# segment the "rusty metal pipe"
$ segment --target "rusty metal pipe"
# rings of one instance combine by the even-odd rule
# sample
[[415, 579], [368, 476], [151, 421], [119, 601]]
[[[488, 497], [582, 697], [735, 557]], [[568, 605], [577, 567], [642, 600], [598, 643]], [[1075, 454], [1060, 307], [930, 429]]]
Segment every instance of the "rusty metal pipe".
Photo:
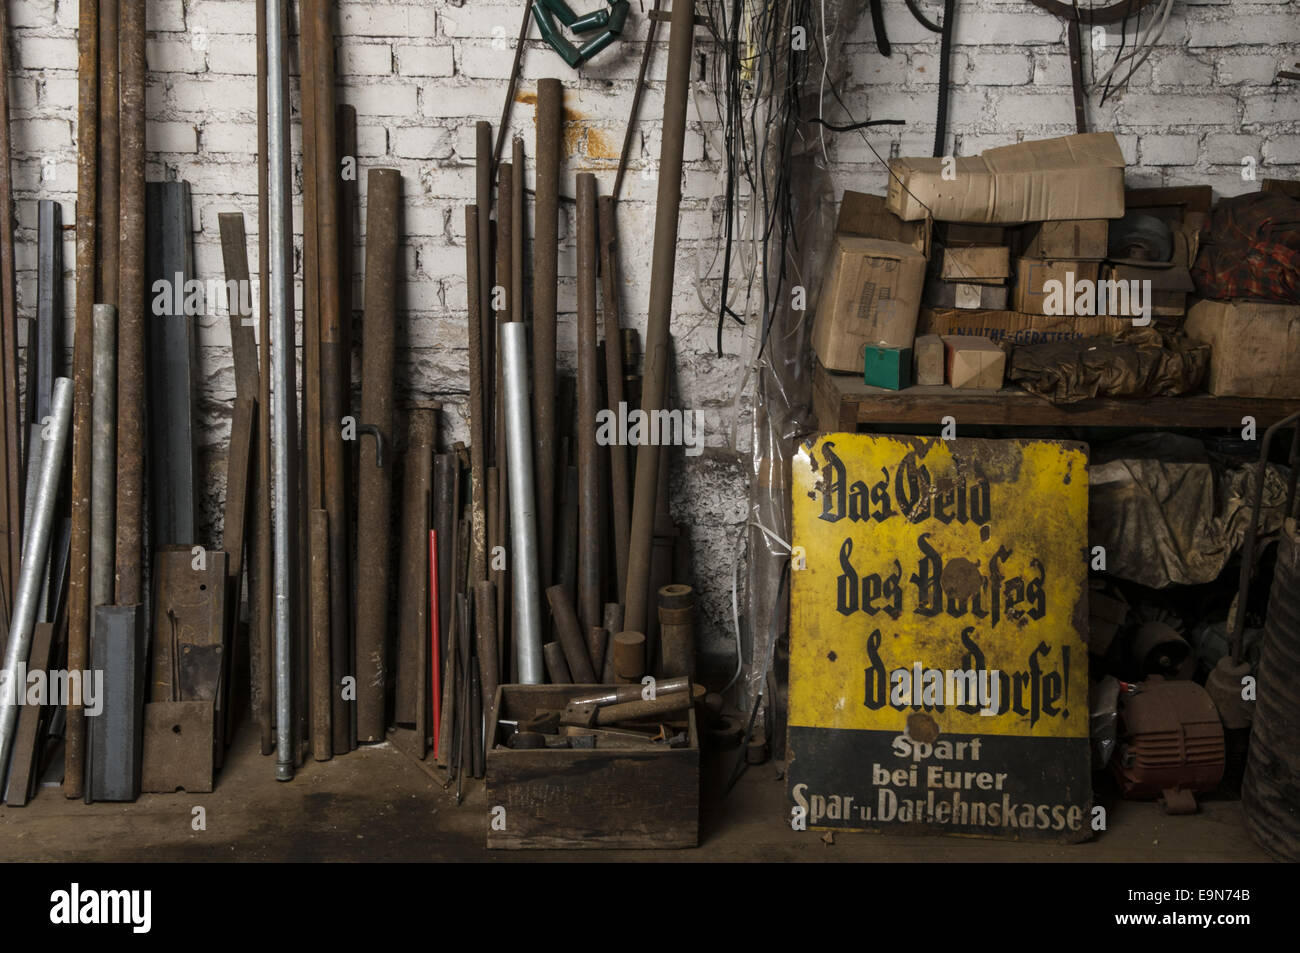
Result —
[[591, 684], [597, 681], [589, 652], [587, 639], [583, 635], [577, 615], [563, 586], [555, 585], [546, 589], [546, 596], [550, 606], [558, 639], [563, 649], [570, 673], [578, 683]]
[[502, 349], [506, 410], [508, 465], [511, 472], [510, 489], [514, 611], [517, 627], [516, 651], [518, 680], [524, 684], [541, 684], [543, 677], [541, 594], [539, 583], [537, 539], [530, 416], [531, 412], [528, 383], [527, 328], [523, 322], [512, 322], [502, 326]]
[[[577, 176], [577, 278], [578, 282], [577, 433], [579, 497], [578, 560], [578, 611], [583, 633], [601, 625], [601, 593], [600, 510], [601, 504], [596, 433], [599, 397], [596, 318], [598, 277], [596, 183], [594, 174], [582, 173]], [[603, 654], [603, 646], [588, 644], [589, 658], [593, 660]]]
[[488, 492], [486, 469], [485, 376], [488, 372], [483, 361], [484, 343], [480, 309], [480, 273], [481, 261], [480, 246], [489, 240], [487, 235], [479, 233], [480, 217], [476, 206], [466, 206], [466, 235], [468, 356], [470, 384], [469, 401], [470, 405], [471, 521], [471, 581], [476, 582], [485, 577], [487, 540], [487, 512], [486, 499]]
[[92, 445], [91, 541], [90, 546], [90, 604], [91, 608], [112, 603], [116, 460], [116, 389], [117, 383], [116, 350], [117, 312], [112, 305], [96, 304], [94, 310]]
[[[611, 196], [601, 196], [598, 200], [600, 267], [602, 278], [602, 311], [605, 348], [607, 406], [616, 422], [620, 417], [624, 398], [621, 333], [617, 241], [614, 200]], [[617, 440], [609, 445], [612, 523], [613, 523], [617, 593], [626, 593], [628, 546], [631, 516], [630, 507], [628, 449]]]
[[[332, 709], [328, 617], [322, 612], [311, 617], [310, 674], [311, 740], [313, 757], [318, 761], [330, 760], [333, 753], [331, 723]], [[309, 514], [309, 537], [313, 542], [309, 557], [311, 589], [311, 602], [314, 607], [327, 605], [329, 584], [328, 568], [329, 552], [323, 542], [329, 538], [328, 515], [324, 509], [312, 509]]]
[[541, 584], [544, 588], [557, 580], [553, 562], [555, 550], [554, 526], [556, 503], [556, 359], [560, 151], [563, 132], [562, 106], [563, 90], [559, 80], [546, 78], [537, 81], [536, 144], [535, 230], [533, 252], [533, 301], [534, 453], [536, 458], [538, 531]]
[[[13, 612], [16, 607], [15, 586], [18, 580], [22, 550], [24, 480], [19, 433], [17, 358], [17, 300], [14, 250], [15, 234], [13, 211], [9, 109], [9, 92], [6, 81], [0, 93], [0, 371], [4, 377], [0, 395], [3, 412], [4, 500], [2, 504], [6, 509], [7, 547], [3, 583], [6, 612]], [[0, 11], [0, 78], [8, 78], [10, 42], [7, 8]], [[93, 299], [94, 285], [93, 277], [85, 291]], [[88, 208], [94, 208], [95, 196], [92, 191]], [[93, 136], [88, 147], [93, 150], [97, 147]], [[93, 66], [89, 81], [94, 82]], [[87, 347], [91, 331], [87, 329]], [[87, 386], [90, 375], [87, 367]]]
[[[375, 441], [361, 440], [358, 519], [356, 644], [357, 686], [357, 741], [364, 742], [383, 741], [385, 734], [385, 697], [386, 661], [392, 474], [391, 461], [379, 466], [379, 447]], [[384, 447], [392, 447], [394, 341], [399, 257], [398, 234], [402, 181], [401, 173], [394, 169], [371, 169], [368, 174], [367, 241], [363, 333], [362, 415], [364, 424], [378, 428]]]
[[[671, 14], [668, 65], [658, 183], [650, 294], [645, 343], [645, 366], [641, 405], [647, 416], [664, 407], [667, 388], [670, 326], [680, 204], [687, 97], [689, 92], [695, 0], [675, 0]], [[630, 630], [643, 631], [646, 625], [655, 513], [658, 496], [660, 448], [655, 443], [638, 446], [625, 597], [625, 624]]]
[[[492, 145], [491, 124], [480, 120], [476, 125], [476, 206], [478, 221], [478, 265], [479, 317], [481, 329], [481, 351], [484, 421], [489, 442], [484, 449], [489, 455], [487, 463], [495, 464], [495, 450], [491, 440], [492, 422], [495, 418], [495, 370], [496, 336], [493, 310], [492, 231], [490, 216], [492, 200]], [[486, 565], [480, 562], [472, 577], [475, 582], [485, 577]]]
[[427, 645], [429, 593], [427, 500], [432, 488], [433, 459], [438, 405], [423, 403], [410, 407], [400, 523], [399, 595], [398, 610], [399, 625], [394, 720], [400, 723], [416, 723], [419, 719], [419, 702], [426, 669], [420, 647]]
[[143, 515], [146, 450], [146, 329], [144, 309], [147, 298], [144, 241], [146, 217], [145, 163], [145, 128], [146, 30], [144, 5], [129, 3], [122, 8], [120, 26], [121, 85], [120, 130], [121, 180], [119, 315], [118, 346], [118, 438], [116, 582], [116, 604], [126, 606], [144, 602], [143, 577], [144, 528]]
[[[97, 151], [99, 112], [97, 70], [98, 58], [98, 3], [94, 0], [80, 0], [78, 22], [78, 208], [86, 211], [76, 216], [76, 287], [73, 361], [73, 391], [72, 478], [69, 592], [68, 669], [81, 671], [89, 668], [91, 505], [93, 454], [92, 384], [93, 378], [93, 318], [97, 241], [97, 220], [89, 211], [97, 207]], [[64, 796], [71, 798], [83, 797], [86, 757], [86, 723], [80, 699], [70, 699], [66, 715]], [[0, 500], [0, 529], [6, 536], [0, 540], [0, 587], [6, 607], [12, 607], [13, 592], [9, 543], [20, 528], [12, 523], [7, 498]], [[10, 479], [7, 465], [4, 478]]]
[[491, 581], [481, 580], [475, 583], [475, 606], [477, 617], [477, 636], [476, 649], [484, 715], [489, 722], [498, 684], [499, 661], [497, 655], [497, 631], [495, 586]]
[[[120, 84], [119, 41], [119, 0], [98, 0], [99, 14], [99, 102], [100, 106], [98, 204], [97, 221], [105, 223], [117, 222], [120, 212], [120, 169], [119, 106]], [[103, 228], [98, 244], [99, 269], [97, 302], [118, 307], [119, 234], [115, 228]]]

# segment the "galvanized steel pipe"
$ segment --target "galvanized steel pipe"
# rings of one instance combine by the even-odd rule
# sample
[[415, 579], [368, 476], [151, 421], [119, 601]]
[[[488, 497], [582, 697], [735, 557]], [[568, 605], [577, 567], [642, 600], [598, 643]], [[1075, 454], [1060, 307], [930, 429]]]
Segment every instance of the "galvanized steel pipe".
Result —
[[543, 633], [539, 579], [531, 430], [531, 409], [528, 384], [528, 356], [527, 325], [521, 322], [512, 322], [501, 327], [501, 351], [505, 394], [508, 464], [510, 471], [511, 530], [514, 573], [513, 593], [516, 624], [516, 650], [518, 678], [521, 684], [541, 684], [544, 678]]
[[296, 573], [292, 557], [292, 513], [296, 505], [296, 475], [291, 456], [296, 444], [296, 388], [293, 362], [294, 334], [288, 73], [285, 58], [284, 0], [269, 0], [266, 9], [268, 150], [268, 222], [272, 284], [270, 288], [271, 334], [272, 431], [275, 583], [274, 602], [275, 710], [277, 742], [277, 780], [292, 780], [295, 768], [292, 669]]
[[18, 712], [18, 692], [27, 686], [16, 683], [20, 666], [27, 663], [46, 559], [71, 423], [73, 385], [69, 378], [58, 378], [55, 383], [51, 412], [51, 431], [41, 447], [39, 479], [32, 523], [29, 530], [5, 655], [4, 668], [0, 675], [0, 778], [5, 775], [15, 736]]

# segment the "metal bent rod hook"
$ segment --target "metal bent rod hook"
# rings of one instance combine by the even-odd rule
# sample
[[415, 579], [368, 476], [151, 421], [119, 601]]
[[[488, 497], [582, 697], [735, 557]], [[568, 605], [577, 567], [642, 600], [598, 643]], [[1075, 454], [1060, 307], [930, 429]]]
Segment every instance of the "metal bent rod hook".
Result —
[[[376, 442], [376, 455], [375, 462], [377, 468], [383, 469], [384, 465], [384, 438], [378, 425], [359, 423], [355, 426], [358, 434], [371, 434], [374, 438]], [[359, 436], [358, 438], [358, 448], [359, 446]]]
[[[620, 36], [629, 12], [629, 0], [606, 0], [610, 9], [600, 9], [580, 17], [562, 0], [534, 0], [532, 14], [543, 37], [570, 67], [576, 68], [609, 46]], [[603, 32], [588, 41], [579, 49], [563, 36], [556, 24], [555, 18], [575, 33], [584, 33], [603, 28]]]

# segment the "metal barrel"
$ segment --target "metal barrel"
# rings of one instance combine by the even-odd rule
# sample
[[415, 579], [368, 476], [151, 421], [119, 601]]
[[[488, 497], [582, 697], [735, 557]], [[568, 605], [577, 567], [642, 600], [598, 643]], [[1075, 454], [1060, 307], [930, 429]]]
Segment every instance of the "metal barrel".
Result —
[[542, 684], [544, 677], [542, 634], [541, 593], [539, 584], [537, 531], [531, 428], [531, 409], [528, 384], [528, 354], [527, 325], [521, 322], [512, 322], [501, 327], [503, 371], [510, 492], [514, 607], [517, 626], [516, 650], [518, 678], [521, 684]]

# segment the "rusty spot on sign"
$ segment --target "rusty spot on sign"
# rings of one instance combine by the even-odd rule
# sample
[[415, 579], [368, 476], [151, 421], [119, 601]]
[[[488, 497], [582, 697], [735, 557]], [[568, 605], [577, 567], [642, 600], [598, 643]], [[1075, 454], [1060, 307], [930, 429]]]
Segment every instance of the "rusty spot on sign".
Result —
[[972, 599], [980, 593], [983, 581], [977, 563], [963, 557], [952, 557], [944, 566], [942, 571], [941, 586], [946, 595], [959, 600]]
[[907, 735], [915, 741], [931, 745], [939, 736], [939, 728], [933, 717], [923, 712], [916, 712], [907, 717]]

